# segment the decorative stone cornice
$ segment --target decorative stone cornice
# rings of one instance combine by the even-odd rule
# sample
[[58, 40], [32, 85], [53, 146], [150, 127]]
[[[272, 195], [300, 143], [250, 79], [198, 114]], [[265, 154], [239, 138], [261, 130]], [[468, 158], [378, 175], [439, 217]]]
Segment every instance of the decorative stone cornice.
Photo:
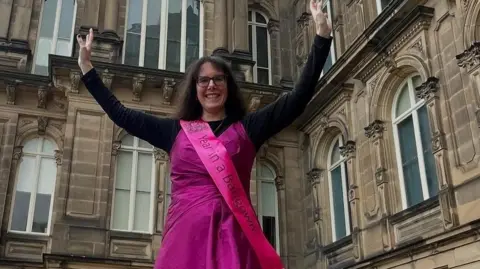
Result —
[[13, 155], [12, 159], [15, 161], [17, 161], [21, 158], [23, 150], [23, 146], [15, 146], [13, 150]]
[[48, 94], [48, 90], [43, 86], [40, 86], [38, 89], [37, 96], [38, 100], [37, 101], [37, 108], [47, 109], [46, 108]]
[[365, 133], [364, 131], [366, 137], [369, 138], [374, 138], [379, 137], [382, 135], [385, 128], [384, 127], [384, 122], [379, 120], [375, 120], [368, 126], [364, 128]]
[[70, 91], [73, 93], [79, 93], [79, 84], [81, 76], [80, 72], [76, 71], [71, 71], [69, 76], [70, 78]]
[[119, 149], [120, 151], [121, 145], [121, 141], [119, 140], [117, 140], [113, 142], [112, 147], [112, 156], [117, 156]]
[[15, 105], [16, 97], [16, 90], [17, 82], [9, 81], [11, 82], [7, 82], [6, 87], [7, 99], [6, 103], [9, 105]]
[[480, 65], [480, 40], [479, 42], [475, 42], [466, 50], [462, 53], [456, 56], [458, 66], [464, 68], [469, 68], [474, 67]]
[[262, 96], [260, 95], [251, 95], [250, 98], [249, 102], [248, 109], [249, 112], [253, 112], [257, 110], [260, 107], [261, 101]]
[[267, 28], [270, 34], [279, 32], [280, 24], [278, 20], [270, 19], [267, 25]]
[[41, 116], [37, 118], [38, 129], [37, 131], [39, 135], [44, 135], [46, 131], [46, 129], [48, 122], [48, 118], [43, 116]]
[[350, 141], [350, 140], [346, 142], [345, 145], [340, 147], [340, 152], [341, 156], [346, 157], [350, 157], [354, 155], [356, 150], [356, 144], [354, 141]]
[[172, 78], [165, 78], [163, 83], [162, 86], [162, 91], [164, 102], [164, 104], [170, 105], [172, 101], [175, 90], [176, 83], [174, 79]]
[[59, 150], [55, 150], [54, 156], [56, 163], [58, 166], [62, 165], [63, 152]]
[[164, 151], [158, 148], [154, 148], [153, 154], [156, 161], [167, 161], [168, 159], [168, 154]]
[[436, 93], [438, 92], [439, 84], [439, 79], [435, 77], [429, 77], [426, 82], [422, 83], [423, 84], [415, 88], [416, 97], [420, 99], [424, 99], [428, 101], [429, 100], [435, 97]]
[[141, 94], [143, 90], [143, 88], [144, 82], [146, 78], [144, 74], [137, 74], [137, 75], [133, 77], [133, 85], [132, 89], [133, 95], [133, 99], [131, 100], [138, 102], [141, 100]]
[[106, 87], [110, 89], [114, 78], [114, 74], [110, 73], [108, 69], [106, 69], [103, 73], [102, 71], [101, 77], [102, 81]]

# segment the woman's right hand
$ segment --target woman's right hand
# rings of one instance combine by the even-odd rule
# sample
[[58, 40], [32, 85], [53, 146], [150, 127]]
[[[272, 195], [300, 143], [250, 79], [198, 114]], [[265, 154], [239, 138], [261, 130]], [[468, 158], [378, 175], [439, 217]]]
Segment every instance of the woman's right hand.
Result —
[[85, 40], [83, 40], [81, 36], [77, 34], [77, 40], [79, 47], [79, 51], [78, 64], [83, 74], [85, 74], [93, 68], [93, 66], [91, 62], [91, 57], [92, 43], [94, 38], [93, 33], [93, 29], [90, 29], [88, 35], [87, 35]]

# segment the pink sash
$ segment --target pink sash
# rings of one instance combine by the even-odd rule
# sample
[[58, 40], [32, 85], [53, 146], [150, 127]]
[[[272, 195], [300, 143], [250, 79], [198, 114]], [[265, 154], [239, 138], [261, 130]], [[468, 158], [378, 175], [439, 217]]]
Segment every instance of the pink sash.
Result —
[[230, 209], [233, 213], [254, 250], [263, 269], [283, 269], [282, 261], [263, 233], [253, 209], [237, 173], [236, 169], [226, 149], [221, 141], [216, 138], [209, 125], [203, 121], [179, 121], [187, 137], [194, 147], [202, 162], [205, 166]]

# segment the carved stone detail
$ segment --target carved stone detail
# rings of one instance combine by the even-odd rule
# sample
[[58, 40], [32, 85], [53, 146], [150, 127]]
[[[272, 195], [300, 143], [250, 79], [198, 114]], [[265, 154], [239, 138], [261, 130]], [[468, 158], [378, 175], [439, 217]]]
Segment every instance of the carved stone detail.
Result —
[[285, 190], [285, 182], [283, 177], [281, 176], [277, 176], [275, 179], [275, 184], [277, 189], [278, 190], [276, 191]]
[[356, 149], [356, 145], [354, 141], [347, 141], [344, 146], [339, 147], [341, 156], [346, 157], [346, 158], [354, 156]]
[[312, 15], [304, 11], [300, 17], [297, 21], [298, 26], [302, 29], [309, 26], [309, 24], [311, 20]]
[[267, 25], [267, 28], [270, 34], [276, 33], [279, 32], [280, 24], [278, 20], [270, 19]]
[[15, 148], [14, 146], [13, 153], [13, 159], [14, 161], [18, 161], [21, 158], [23, 150], [23, 146], [16, 146]]
[[138, 102], [141, 100], [141, 94], [143, 90], [143, 87], [145, 79], [145, 75], [141, 74], [137, 75], [133, 78], [133, 86], [132, 90], [133, 94], [133, 99], [131, 100]]
[[70, 74], [70, 91], [73, 93], [79, 93], [79, 89], [80, 79], [81, 77], [80, 72], [75, 71], [71, 71]]
[[157, 200], [158, 203], [163, 203], [164, 201], [164, 192], [162, 191], [158, 191]]
[[415, 88], [416, 97], [422, 99], [424, 99], [428, 101], [435, 97], [435, 96], [438, 91], [438, 87], [439, 79], [435, 77], [429, 77], [426, 82], [425, 82], [421, 85], [420, 86]]
[[313, 169], [307, 173], [307, 178], [309, 182], [313, 185], [313, 184], [317, 184], [320, 183], [320, 179], [321, 175], [323, 172], [323, 170], [315, 168]]
[[319, 207], [315, 207], [313, 210], [313, 213], [314, 221], [317, 222], [321, 220], [321, 209]]
[[46, 129], [48, 122], [48, 118], [43, 116], [41, 116], [37, 118], [38, 130], [38, 134], [40, 135], [44, 135], [46, 131]]
[[248, 107], [249, 112], [253, 112], [257, 110], [260, 107], [261, 101], [262, 96], [260, 95], [250, 96], [250, 101]]
[[110, 89], [114, 78], [114, 74], [110, 73], [108, 69], [107, 69], [101, 74], [102, 81], [106, 87]]
[[476, 66], [480, 64], [480, 42], [474, 42], [470, 47], [462, 53], [456, 56], [458, 66], [464, 68], [470, 68]]
[[44, 87], [42, 86], [38, 88], [37, 98], [38, 97], [37, 103], [37, 107], [39, 108], [46, 109], [47, 99], [48, 94], [48, 90]]
[[54, 156], [56, 163], [58, 166], [62, 165], [63, 153], [63, 152], [59, 150], [55, 150]]
[[9, 105], [15, 105], [16, 93], [16, 89], [17, 83], [15, 82], [8, 82], [6, 86], [7, 99], [6, 103]]
[[167, 161], [168, 159], [168, 154], [164, 151], [158, 148], [154, 148], [153, 154], [156, 161]]
[[382, 136], [383, 132], [385, 129], [383, 121], [377, 120], [375, 120], [368, 126], [364, 128], [366, 138], [374, 138]]
[[112, 145], [112, 154], [113, 156], [117, 156], [118, 152], [119, 149], [120, 151], [121, 145], [121, 141], [119, 140], [115, 141], [114, 141]]
[[169, 105], [171, 104], [173, 97], [172, 99], [175, 89], [176, 83], [174, 79], [170, 78], [165, 78], [163, 83], [162, 90], [163, 97], [164, 101], [164, 104]]

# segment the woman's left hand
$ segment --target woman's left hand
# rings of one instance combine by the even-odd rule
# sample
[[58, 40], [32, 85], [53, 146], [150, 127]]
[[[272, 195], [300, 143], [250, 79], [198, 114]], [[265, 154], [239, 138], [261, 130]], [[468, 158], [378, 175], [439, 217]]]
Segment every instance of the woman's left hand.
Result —
[[314, 22], [315, 22], [316, 32], [317, 35], [327, 38], [330, 37], [332, 30], [332, 25], [329, 19], [328, 18], [329, 14], [323, 12], [322, 9], [324, 1], [325, 0], [320, 0], [320, 3], [316, 0], [310, 0], [310, 8]]

